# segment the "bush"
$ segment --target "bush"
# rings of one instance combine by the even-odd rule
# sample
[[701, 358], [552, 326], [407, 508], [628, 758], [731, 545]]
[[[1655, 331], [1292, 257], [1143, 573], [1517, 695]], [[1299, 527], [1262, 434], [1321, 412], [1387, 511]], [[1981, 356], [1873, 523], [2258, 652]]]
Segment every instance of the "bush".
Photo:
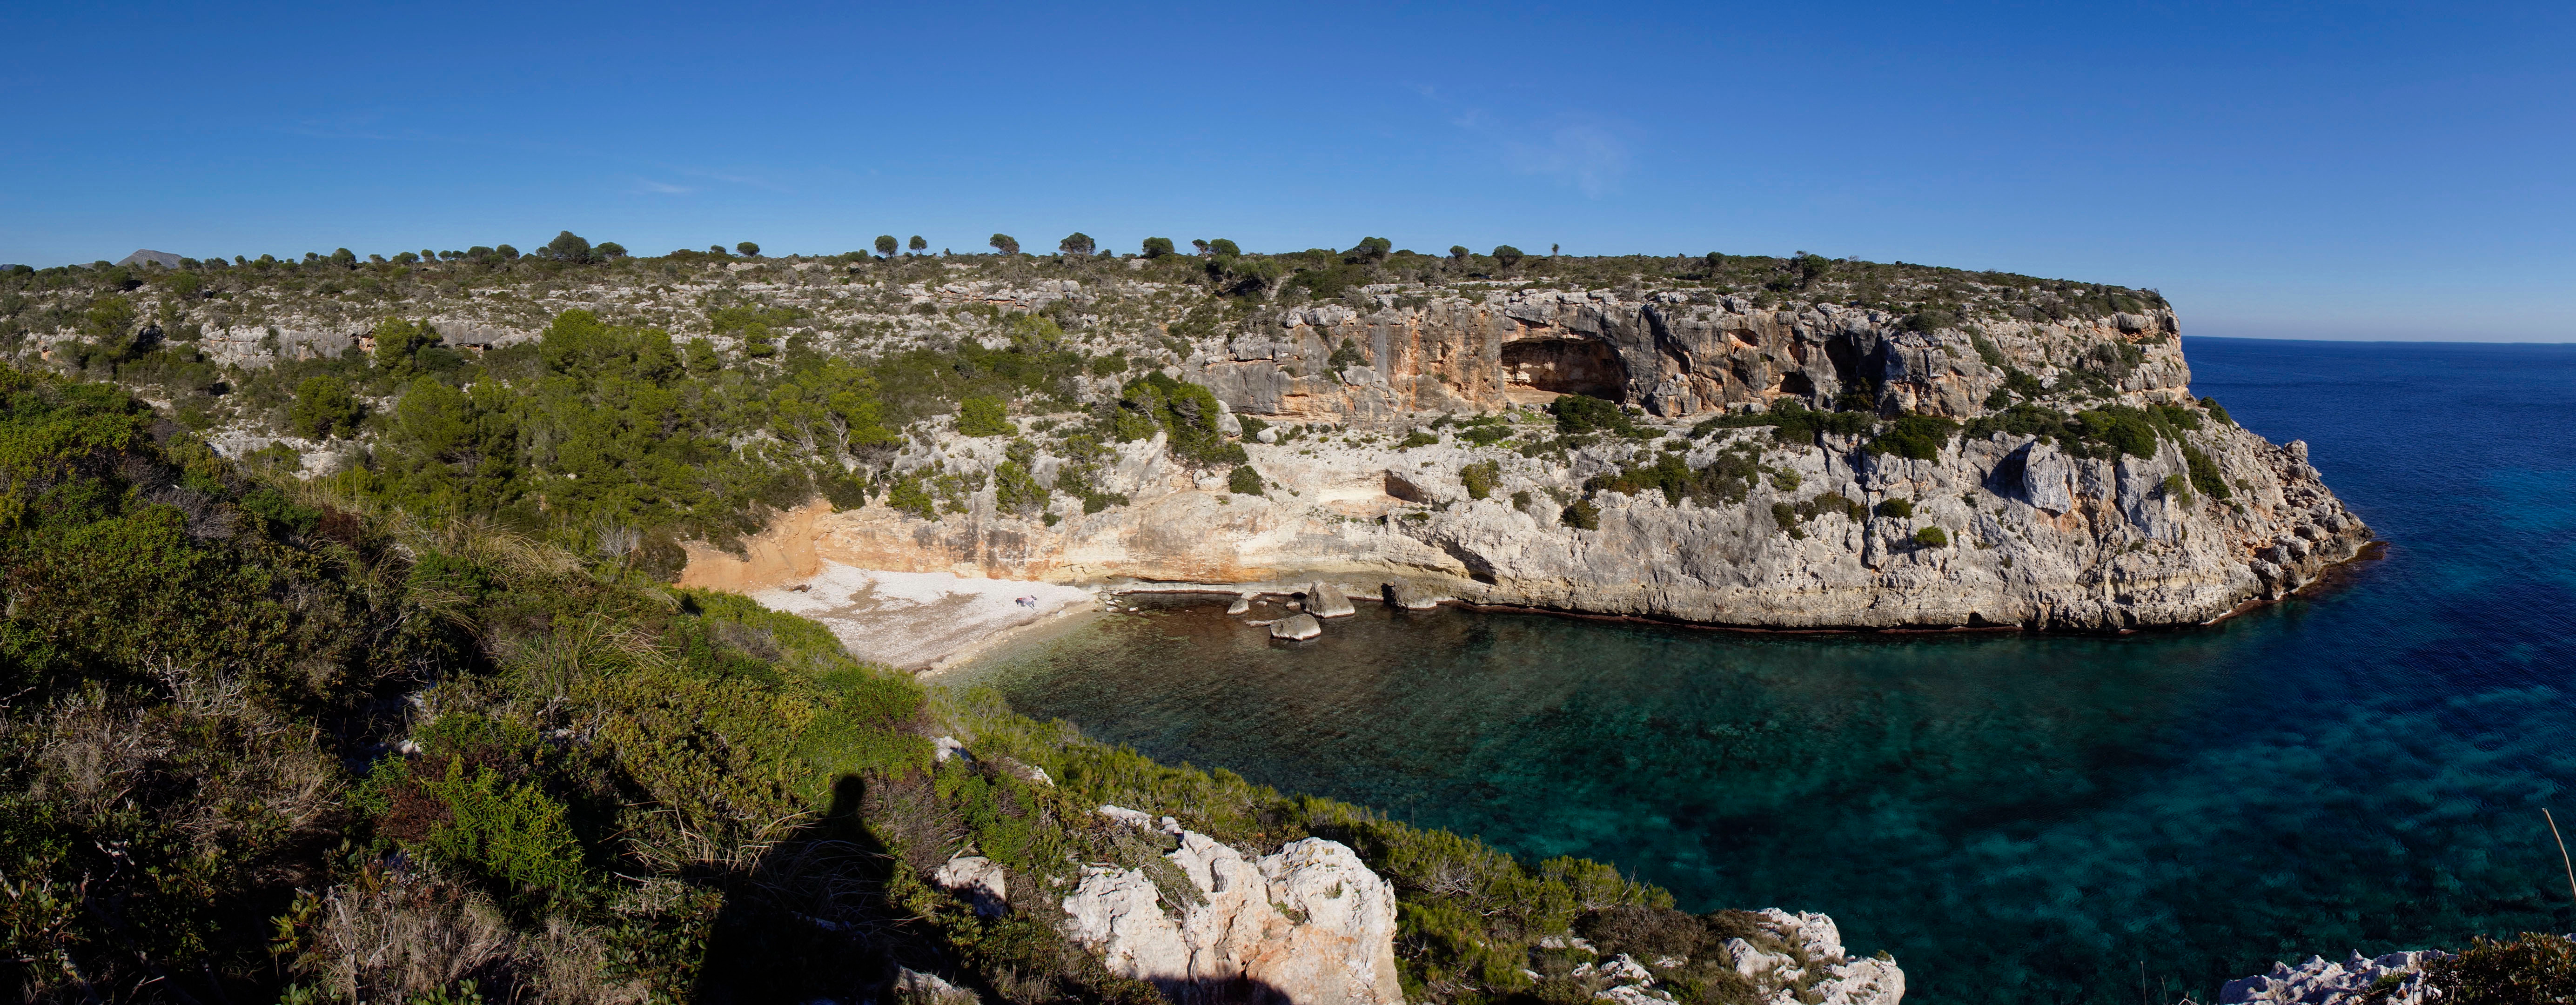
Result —
[[1562, 511], [1561, 517], [1564, 524], [1580, 529], [1597, 530], [1599, 526], [1600, 509], [1587, 498], [1577, 500]]
[[1867, 447], [1871, 450], [1917, 460], [1935, 460], [1960, 428], [1960, 424], [1950, 419], [1928, 416], [1910, 415], [1897, 419], [1890, 430], [1874, 438]]
[[1122, 442], [1149, 439], [1158, 429], [1168, 434], [1167, 447], [1172, 455], [1198, 467], [1248, 464], [1248, 456], [1240, 444], [1229, 441], [1217, 426], [1223, 407], [1205, 386], [1179, 381], [1158, 371], [1127, 382], [1112, 417], [1113, 432]]
[[1176, 252], [1173, 240], [1166, 237], [1148, 237], [1142, 242], [1141, 255], [1148, 259], [1158, 259], [1175, 256]]
[[2210, 416], [2223, 426], [2234, 426], [2232, 418], [2225, 408], [2213, 397], [2203, 397], [2199, 399], [2199, 404], [2208, 412]]
[[1604, 430], [1628, 437], [1638, 436], [1640, 432], [1632, 420], [1618, 404], [1599, 398], [1577, 394], [1566, 394], [1549, 403], [1548, 410], [1556, 419], [1559, 431], [1566, 436]]
[[1461, 480], [1471, 499], [1481, 500], [1488, 498], [1500, 482], [1500, 470], [1498, 461], [1488, 460], [1464, 466], [1461, 470]]
[[1927, 526], [1917, 531], [1912, 538], [1918, 545], [1929, 548], [1946, 547], [1949, 543], [1949, 537], [1943, 529], [1937, 526]]
[[1897, 519], [1909, 519], [1913, 516], [1914, 508], [1911, 501], [1903, 498], [1889, 498], [1878, 504], [1875, 511], [1878, 516]]
[[2232, 491], [2215, 463], [2202, 452], [2189, 444], [2183, 444], [2181, 449], [2189, 474], [2190, 483], [2203, 494], [2219, 501], [2231, 498]]
[[1263, 480], [1255, 468], [1246, 464], [1237, 466], [1229, 476], [1229, 491], [1235, 494], [1248, 495], [1262, 495], [1266, 492]]
[[1425, 430], [1416, 429], [1412, 431], [1402, 440], [1395, 445], [1394, 449], [1401, 451], [1420, 447], [1437, 445], [1441, 442], [1439, 436]]
[[301, 381], [288, 414], [288, 424], [291, 431], [303, 437], [318, 439], [336, 435], [345, 437], [354, 434], [363, 412], [362, 407], [346, 383], [334, 377], [316, 376]]
[[1760, 474], [1758, 451], [1744, 445], [1719, 454], [1706, 465], [1693, 470], [1682, 453], [1661, 452], [1652, 464], [1626, 464], [1617, 471], [1590, 479], [1586, 484], [1587, 490], [1607, 490], [1636, 495], [1650, 489], [1660, 490], [1670, 505], [1678, 505], [1685, 497], [1703, 506], [1742, 503]]
[[[2535, 1005], [2576, 1001], [2576, 942], [2562, 935], [2525, 933], [2510, 941], [2498, 941], [2481, 936], [2460, 953], [2427, 962], [2423, 969], [2425, 986], [2444, 1005]], [[2375, 988], [2373, 1001], [2384, 1003], [2391, 996]]]
[[1016, 435], [1019, 428], [1005, 419], [1005, 407], [999, 399], [988, 397], [969, 397], [960, 402], [956, 430], [960, 435], [979, 438], [986, 437]]
[[1509, 245], [1499, 245], [1492, 250], [1492, 256], [1506, 269], [1516, 266], [1525, 256], [1521, 250]]

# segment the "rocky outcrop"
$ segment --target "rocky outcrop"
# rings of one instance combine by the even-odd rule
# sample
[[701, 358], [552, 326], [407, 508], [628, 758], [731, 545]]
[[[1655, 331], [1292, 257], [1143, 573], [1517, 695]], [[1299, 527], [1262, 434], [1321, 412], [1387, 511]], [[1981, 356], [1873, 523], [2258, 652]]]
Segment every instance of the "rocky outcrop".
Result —
[[1622, 954], [1601, 958], [1596, 948], [1584, 939], [1553, 935], [1539, 941], [1543, 948], [1595, 957], [1574, 966], [1565, 977], [1593, 988], [1594, 998], [1624, 1005], [1649, 1005], [1677, 1000], [1667, 980], [1705, 986], [1707, 974], [1698, 967], [1710, 962], [1742, 979], [1749, 995], [1729, 999], [1776, 1005], [1897, 1005], [1905, 994], [1905, 976], [1896, 963], [1884, 955], [1854, 959], [1847, 954], [1833, 919], [1821, 914], [1774, 909], [1748, 913], [1750, 937], [1729, 938], [1713, 962], [1666, 956], [1649, 961]]
[[1063, 901], [1069, 935], [1100, 955], [1114, 973], [1155, 983], [1178, 1002], [1221, 1001], [1397, 1005], [1403, 1001], [1393, 949], [1396, 915], [1395, 891], [1344, 845], [1315, 837], [1293, 842], [1271, 855], [1252, 857], [1209, 837], [1133, 811], [1104, 806], [1104, 815], [1174, 835], [1180, 847], [1163, 857], [1187, 878], [1187, 890], [1164, 890], [1142, 869], [1087, 866], [1079, 884]]
[[1726, 946], [1737, 972], [1755, 984], [1767, 1002], [1782, 1005], [1809, 1003], [1816, 1005], [1896, 1005], [1906, 992], [1903, 972], [1891, 958], [1879, 957], [1853, 959], [1845, 952], [1836, 924], [1827, 915], [1805, 912], [1791, 913], [1774, 908], [1755, 912], [1759, 925], [1779, 941], [1779, 949], [1769, 952], [1742, 938], [1731, 939]]
[[2393, 986], [2384, 1000], [2387, 1005], [2422, 1005], [2430, 999], [2420, 973], [2425, 962], [2442, 954], [2432, 951], [2410, 951], [2365, 958], [2355, 952], [2344, 962], [2329, 962], [2316, 955], [2297, 967], [2277, 962], [2270, 972], [2227, 982], [2218, 998], [2222, 1005], [2245, 1003], [2295, 1003], [2299, 1005], [2360, 1005], [2366, 993], [2385, 981]]

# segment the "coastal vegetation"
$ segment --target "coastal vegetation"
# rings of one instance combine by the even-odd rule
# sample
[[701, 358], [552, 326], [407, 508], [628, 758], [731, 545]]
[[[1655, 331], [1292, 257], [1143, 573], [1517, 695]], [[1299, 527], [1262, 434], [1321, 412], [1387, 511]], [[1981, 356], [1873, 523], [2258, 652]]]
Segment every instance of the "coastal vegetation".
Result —
[[[1225, 772], [1174, 768], [1014, 714], [989, 693], [927, 691], [904, 674], [852, 660], [822, 627], [727, 594], [670, 588], [649, 570], [638, 534], [598, 522], [541, 539], [504, 528], [467, 488], [423, 495], [247, 471], [217, 457], [181, 425], [113, 386], [0, 370], [0, 585], [0, 671], [14, 696], [1, 733], [0, 960], [23, 997], [123, 1000], [796, 1000], [881, 993], [899, 969], [933, 971], [1006, 1001], [1158, 1000], [1152, 987], [1113, 976], [1045, 921], [1045, 896], [991, 918], [926, 882], [930, 869], [969, 847], [1012, 870], [1011, 889], [1042, 891], [1096, 860], [1142, 864], [1155, 851], [1094, 822], [1098, 804], [1148, 806], [1250, 851], [1316, 835], [1347, 843], [1398, 889], [1407, 993], [1438, 1002], [1586, 992], [1548, 937], [1591, 931], [1603, 951], [1729, 931], [1742, 923], [1674, 912], [1668, 895], [1587, 860], [1522, 862], [1455, 835], [1411, 827], [1348, 804], [1278, 793]], [[1721, 1002], [1741, 983], [1713, 970], [1672, 975]], [[631, 368], [635, 345], [596, 333], [581, 343]], [[964, 737], [977, 757], [938, 759], [932, 736]]]

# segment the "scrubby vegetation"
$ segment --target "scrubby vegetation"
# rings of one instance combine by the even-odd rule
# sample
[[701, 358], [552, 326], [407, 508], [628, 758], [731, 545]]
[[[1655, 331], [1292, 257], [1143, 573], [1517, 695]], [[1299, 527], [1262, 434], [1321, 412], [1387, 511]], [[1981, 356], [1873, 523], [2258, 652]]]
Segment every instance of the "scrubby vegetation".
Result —
[[[220, 460], [186, 430], [112, 387], [0, 370], [0, 671], [13, 697], [0, 729], [0, 968], [27, 999], [223, 1001], [759, 1001], [883, 997], [898, 968], [940, 972], [999, 1001], [1157, 1001], [1152, 987], [1114, 977], [1048, 924], [1047, 877], [1071, 878], [1085, 861], [1149, 865], [1158, 850], [1090, 813], [1103, 802], [1148, 807], [1259, 853], [1311, 834], [1348, 842], [1400, 890], [1405, 981], [1424, 1000], [1465, 1001], [1550, 987], [1564, 972], [1535, 940], [1577, 929], [1643, 941], [1729, 925], [1672, 911], [1668, 895], [1578, 859], [1526, 865], [1458, 836], [1419, 830], [1342, 803], [1282, 795], [1228, 774], [1167, 767], [1012, 713], [990, 695], [926, 692], [905, 675], [851, 660], [821, 626], [725, 594], [673, 589], [645, 572], [634, 532], [597, 523], [579, 551], [500, 527], [483, 511], [414, 512], [350, 482], [267, 481]], [[1005, 864], [1012, 890], [1038, 891], [1014, 913], [988, 918], [925, 883], [926, 871], [965, 848]], [[964, 736], [977, 756], [936, 760], [930, 736]], [[609, 357], [633, 365], [632, 343], [608, 342]]]

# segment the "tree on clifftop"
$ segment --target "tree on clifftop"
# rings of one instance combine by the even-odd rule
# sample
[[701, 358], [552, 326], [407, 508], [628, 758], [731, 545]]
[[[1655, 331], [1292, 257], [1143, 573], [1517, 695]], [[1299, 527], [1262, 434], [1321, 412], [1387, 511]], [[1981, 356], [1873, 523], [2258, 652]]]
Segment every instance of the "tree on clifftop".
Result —
[[915, 254], [923, 253], [927, 247], [927, 241], [921, 236], [916, 234], [910, 237], [908, 243], [908, 249]]
[[577, 263], [590, 262], [593, 257], [593, 248], [589, 241], [574, 234], [568, 230], [559, 231], [559, 235], [542, 248], [539, 253], [543, 257], [554, 260]]
[[1016, 255], [1020, 253], [1020, 246], [1016, 239], [1006, 234], [996, 233], [987, 242], [999, 253], [1006, 256]]
[[1080, 232], [1074, 232], [1060, 241], [1059, 252], [1065, 256], [1087, 257], [1094, 253], [1097, 244], [1092, 237]]
[[889, 234], [877, 236], [874, 241], [874, 247], [880, 255], [889, 258], [893, 257], [901, 248], [897, 238]]
[[744, 241], [737, 244], [736, 249], [739, 253], [747, 257], [758, 257], [760, 253], [760, 247], [756, 242]]

